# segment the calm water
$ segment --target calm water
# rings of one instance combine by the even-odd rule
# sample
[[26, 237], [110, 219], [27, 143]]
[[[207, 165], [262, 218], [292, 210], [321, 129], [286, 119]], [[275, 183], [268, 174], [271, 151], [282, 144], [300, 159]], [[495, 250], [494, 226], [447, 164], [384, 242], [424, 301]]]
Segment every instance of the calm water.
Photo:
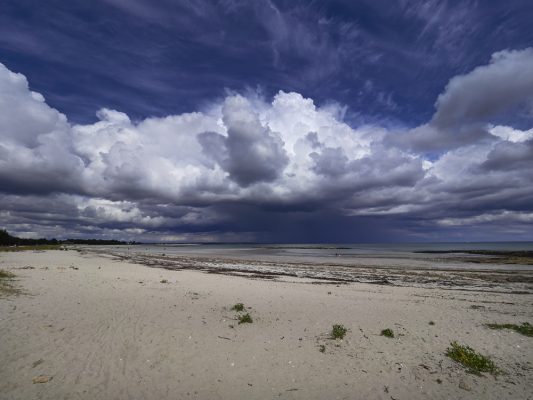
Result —
[[251, 252], [279, 254], [321, 255], [328, 256], [332, 254], [350, 255], [381, 256], [407, 254], [414, 255], [421, 251], [482, 250], [517, 251], [533, 251], [533, 242], [479, 242], [463, 243], [425, 243], [365, 244], [163, 244], [130, 246], [134, 249], [157, 253], [165, 252], [169, 254], [173, 253], [184, 254], [190, 253], [199, 254]]

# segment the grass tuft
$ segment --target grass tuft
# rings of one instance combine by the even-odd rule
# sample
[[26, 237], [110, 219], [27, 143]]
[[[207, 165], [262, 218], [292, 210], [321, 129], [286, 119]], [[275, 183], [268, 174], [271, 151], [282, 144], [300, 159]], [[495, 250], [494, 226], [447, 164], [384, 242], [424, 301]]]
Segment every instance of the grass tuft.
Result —
[[12, 281], [14, 279], [15, 275], [12, 273], [8, 271], [1, 269], [0, 270], [0, 296], [5, 295], [10, 295], [20, 293], [20, 290], [19, 290], [13, 286]]
[[159, 282], [164, 284], [168, 283], [168, 280], [167, 279], [163, 279]]
[[450, 344], [452, 346], [447, 349], [446, 354], [448, 357], [466, 367], [468, 372], [479, 375], [483, 372], [488, 372], [496, 376], [500, 372], [492, 360], [488, 357], [478, 353], [468, 346], [460, 345], [455, 341]]
[[319, 346], [319, 350], [321, 353], [325, 353], [326, 348], [325, 345], [321, 345]]
[[240, 312], [244, 311], [245, 307], [243, 303], [237, 303], [230, 309], [239, 312]]
[[394, 338], [394, 331], [388, 328], [381, 331], [381, 335], [390, 338]]
[[4, 270], [0, 270], [0, 279], [5, 280], [13, 279], [15, 276], [14, 274], [8, 271]]
[[247, 314], [241, 315], [238, 318], [238, 324], [248, 323], [252, 323], [253, 321], [250, 315], [251, 314], [245, 313]]
[[491, 329], [499, 330], [504, 329], [510, 329], [515, 331], [521, 334], [526, 336], [533, 337], [533, 325], [530, 324], [526, 322], [525, 322], [520, 325], [512, 324], [498, 324], [494, 323], [490, 324], [486, 324], [487, 327]]
[[332, 339], [343, 339], [345, 336], [347, 332], [347, 328], [342, 325], [338, 324], [334, 324], [332, 328], [331, 335]]

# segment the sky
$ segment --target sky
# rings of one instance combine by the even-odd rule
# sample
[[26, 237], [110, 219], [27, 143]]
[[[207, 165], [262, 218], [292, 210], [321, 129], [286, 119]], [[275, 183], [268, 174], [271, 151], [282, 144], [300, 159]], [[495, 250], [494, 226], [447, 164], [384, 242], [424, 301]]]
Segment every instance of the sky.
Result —
[[270, 242], [315, 243], [476, 241], [533, 241], [533, 3], [529, 0], [397, 0], [278, 1], [272, 0], [116, 0], [72, 1], [3, 0], [0, 9], [0, 227], [20, 237], [97, 238], [165, 242]]

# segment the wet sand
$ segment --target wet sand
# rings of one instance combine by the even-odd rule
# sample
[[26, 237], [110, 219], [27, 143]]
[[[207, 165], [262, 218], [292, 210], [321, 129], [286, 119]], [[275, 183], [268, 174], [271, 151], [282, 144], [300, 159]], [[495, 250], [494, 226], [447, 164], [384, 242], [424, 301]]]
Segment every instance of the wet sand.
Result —
[[[533, 399], [533, 339], [508, 330], [494, 331], [483, 326], [487, 323], [519, 323], [533, 320], [533, 298], [527, 271], [489, 271], [490, 280], [484, 271], [407, 271], [395, 268], [352, 267], [334, 264], [334, 278], [319, 275], [332, 266], [289, 265], [279, 274], [274, 273], [279, 263], [262, 271], [263, 260], [248, 271], [234, 266], [251, 264], [237, 259], [227, 271], [220, 268], [228, 259], [189, 256], [185, 258], [137, 256], [126, 259], [117, 255], [63, 251], [0, 253], [0, 268], [15, 273], [23, 294], [0, 298], [0, 398], [5, 399], [261, 399], [273, 398], [290, 399]], [[445, 351], [454, 339], [492, 357], [505, 374], [475, 376], [445, 356]], [[232, 304], [243, 302], [254, 321], [250, 324], [238, 324]], [[349, 330], [343, 341], [328, 338], [333, 324], [343, 324]], [[382, 329], [392, 328], [397, 336], [391, 339], [379, 335]], [[39, 375], [49, 379], [44, 383], [32, 383]]]

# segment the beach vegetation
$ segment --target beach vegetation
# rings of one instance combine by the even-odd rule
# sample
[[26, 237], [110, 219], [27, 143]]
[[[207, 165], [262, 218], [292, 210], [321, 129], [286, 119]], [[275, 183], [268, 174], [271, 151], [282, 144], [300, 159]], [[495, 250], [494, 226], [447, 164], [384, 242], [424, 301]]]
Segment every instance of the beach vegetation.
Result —
[[331, 338], [334, 339], [343, 339], [345, 336], [347, 332], [347, 328], [340, 324], [337, 324], [333, 325], [331, 333]]
[[0, 272], [0, 280], [9, 279], [11, 279], [15, 277], [16, 276], [12, 273], [8, 271], [1, 269]]
[[321, 353], [325, 353], [326, 348], [325, 345], [324, 346], [323, 344], [319, 346], [319, 350]]
[[14, 252], [29, 251], [33, 251], [40, 250], [38, 251], [51, 250], [60, 250], [63, 248], [59, 245], [25, 245], [21, 246], [0, 246], [0, 252]]
[[164, 284], [168, 283], [168, 280], [167, 279], [163, 279], [159, 282]]
[[252, 323], [253, 322], [252, 318], [249, 313], [245, 313], [247, 314], [240, 315], [238, 318], [238, 324], [248, 323]]
[[394, 333], [392, 329], [391, 329], [388, 328], [381, 331], [381, 335], [389, 338], [393, 338], [395, 337]]
[[16, 276], [14, 274], [8, 271], [1, 269], [0, 270], [0, 296], [5, 295], [10, 295], [14, 294], [19, 293], [19, 291], [13, 284], [13, 280]]
[[500, 372], [493, 361], [487, 356], [480, 354], [470, 347], [465, 345], [461, 345], [454, 341], [450, 345], [446, 352], [447, 356], [467, 368], [467, 372], [479, 375], [483, 372], [487, 372], [495, 375]]
[[433, 326], [434, 324], [435, 326], [435, 322], [433, 321], [429, 321], [429, 325]]
[[521, 334], [526, 336], [533, 337], [533, 325], [530, 324], [526, 322], [525, 322], [520, 325], [512, 324], [495, 324], [497, 323], [486, 324], [487, 327], [491, 329], [499, 330], [504, 329], [508, 329], [513, 330]]
[[238, 311], [236, 312], [240, 312], [244, 311], [245, 307], [243, 303], [236, 303], [236, 304], [232, 306], [231, 310]]

